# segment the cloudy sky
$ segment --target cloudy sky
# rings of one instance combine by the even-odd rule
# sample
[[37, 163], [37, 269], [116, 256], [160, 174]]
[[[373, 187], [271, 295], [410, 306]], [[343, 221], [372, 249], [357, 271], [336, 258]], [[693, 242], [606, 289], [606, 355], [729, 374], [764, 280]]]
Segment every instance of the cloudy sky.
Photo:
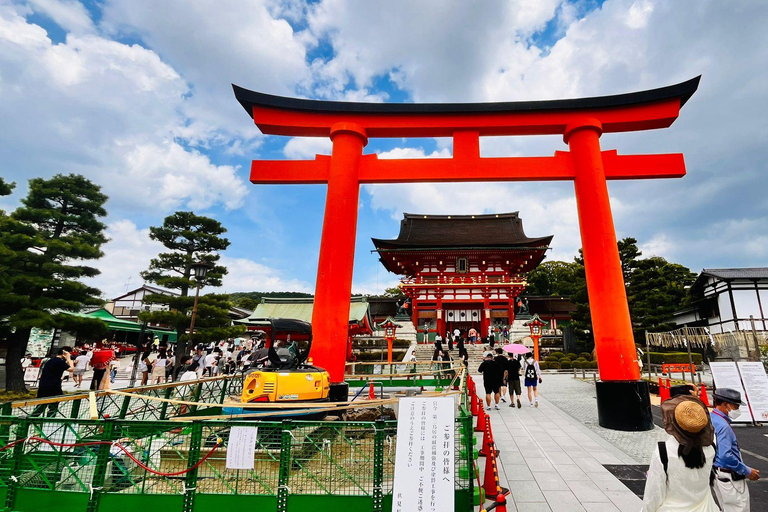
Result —
[[[15, 194], [2, 200], [0, 208], [11, 209], [26, 192], [28, 178], [71, 172], [86, 174], [109, 194], [108, 242], [95, 283], [108, 299], [142, 283], [138, 274], [161, 248], [148, 238], [148, 228], [178, 209], [218, 218], [228, 229], [232, 244], [222, 257], [231, 272], [224, 282], [224, 291], [275, 290], [313, 291], [324, 204], [325, 186], [257, 186], [247, 182], [251, 159], [311, 158], [330, 149], [329, 140], [263, 136], [233, 96], [230, 83], [266, 93], [322, 99], [380, 102], [475, 102], [565, 98], [620, 93], [665, 86], [703, 74], [701, 86], [670, 129], [603, 136], [602, 147], [626, 153], [684, 152], [689, 175], [679, 180], [614, 182], [609, 185], [618, 236], [636, 236], [645, 255], [659, 255], [693, 268], [768, 265], [768, 49], [768, 1], [652, 0], [383, 1], [133, 0], [0, 0], [0, 175], [19, 184]], [[376, 293], [397, 281], [379, 265], [369, 238], [396, 236], [402, 212], [448, 214], [519, 211], [529, 236], [555, 235], [548, 259], [572, 259], [580, 244], [572, 183], [365, 185], [361, 191], [353, 292]], [[566, 148], [560, 137], [481, 139], [484, 156], [550, 155]], [[435, 139], [373, 139], [365, 150], [387, 156], [451, 156], [451, 140]]]

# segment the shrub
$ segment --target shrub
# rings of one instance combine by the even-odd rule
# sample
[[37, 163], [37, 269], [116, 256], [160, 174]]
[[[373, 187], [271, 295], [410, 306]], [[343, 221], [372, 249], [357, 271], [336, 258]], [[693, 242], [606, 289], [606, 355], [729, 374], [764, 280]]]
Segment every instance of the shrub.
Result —
[[572, 362], [572, 360], [571, 358], [566, 356], [566, 357], [561, 358], [559, 361], [561, 363], [565, 362], [570, 363]]
[[565, 353], [559, 351], [555, 351], [551, 353], [550, 356], [556, 357], [558, 359], [565, 357]]
[[540, 362], [539, 365], [540, 369], [543, 370], [548, 369], [550, 363], [546, 362]]
[[[650, 356], [651, 364], [685, 364], [689, 363], [688, 352], [650, 352]], [[697, 353], [692, 353], [693, 361], [695, 365], [702, 365], [702, 355]]]
[[562, 369], [571, 369], [572, 367], [572, 363], [569, 361], [565, 360], [561, 360], [560, 365]]
[[592, 354], [588, 352], [583, 352], [579, 354], [579, 357], [584, 359], [587, 361], [591, 361], [592, 359]]
[[548, 369], [559, 369], [561, 368], [561, 364], [556, 362], [551, 362], [553, 363], [547, 363]]
[[557, 362], [560, 360], [556, 357], [551, 355], [544, 357], [544, 361], [549, 362]]
[[578, 358], [579, 356], [575, 353], [569, 353], [565, 355], [571, 360], [574, 360]]
[[572, 367], [576, 369], [586, 368], [586, 366], [585, 366], [587, 363], [588, 362], [578, 359], [574, 361], [573, 360]]
[[598, 369], [598, 365], [597, 361], [589, 361], [588, 363], [589, 367], [588, 365], [586, 368], [593, 369]]

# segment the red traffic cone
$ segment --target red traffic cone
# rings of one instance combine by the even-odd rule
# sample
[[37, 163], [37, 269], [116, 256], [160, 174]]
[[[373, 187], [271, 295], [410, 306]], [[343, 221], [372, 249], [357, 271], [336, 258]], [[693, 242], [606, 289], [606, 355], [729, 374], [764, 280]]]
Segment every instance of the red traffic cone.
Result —
[[478, 456], [487, 457], [493, 450], [494, 456], [498, 456], [499, 450], [495, 448], [495, 443], [492, 432], [491, 424], [490, 420], [486, 420], [486, 428], [484, 432], [482, 445], [480, 451], [478, 452]]
[[492, 454], [486, 458], [483, 488], [487, 499], [495, 499], [498, 494], [497, 488], [496, 461], [496, 457]]
[[374, 386], [374, 382], [371, 378], [370, 382], [370, 386], [368, 395], [368, 399], [370, 400], [374, 400], [376, 399], [375, 395]]
[[481, 405], [481, 409], [479, 413], [478, 414], [478, 419], [477, 424], [475, 428], [475, 432], [484, 432], [485, 430], [487, 418], [486, 419], [487, 415], [482, 409], [482, 402]]
[[469, 397], [470, 405], [470, 409], [472, 416], [477, 416], [479, 413], [478, 400], [476, 395], [472, 392], [470, 392]]
[[662, 378], [659, 378], [659, 395], [661, 402], [663, 402], [668, 399], [670, 398], [669, 388], [663, 383]]
[[703, 402], [705, 406], [710, 407], [708, 396], [706, 389], [706, 385], [702, 384], [700, 386], [700, 394], [699, 399]]
[[506, 498], [506, 494], [502, 492], [500, 492], [497, 496], [496, 501], [496, 505], [494, 509], [495, 511], [500, 512], [507, 512], [507, 508], [506, 506], [507, 502]]

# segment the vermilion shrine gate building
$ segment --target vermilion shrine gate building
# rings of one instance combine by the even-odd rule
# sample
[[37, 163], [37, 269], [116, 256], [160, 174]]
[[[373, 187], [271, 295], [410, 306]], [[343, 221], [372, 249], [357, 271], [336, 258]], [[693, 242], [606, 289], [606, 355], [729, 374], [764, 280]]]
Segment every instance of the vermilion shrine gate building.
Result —
[[401, 289], [411, 301], [411, 317], [421, 334], [425, 327], [442, 335], [457, 328], [465, 332], [474, 327], [483, 336], [487, 335], [489, 325], [503, 326], [512, 324], [515, 316], [515, 300], [526, 287], [526, 274], [539, 265], [544, 258], [552, 237], [527, 238], [523, 230], [522, 221], [516, 212], [485, 215], [427, 215], [405, 214], [400, 226], [399, 237], [390, 240], [372, 239], [384, 268], [401, 276]]

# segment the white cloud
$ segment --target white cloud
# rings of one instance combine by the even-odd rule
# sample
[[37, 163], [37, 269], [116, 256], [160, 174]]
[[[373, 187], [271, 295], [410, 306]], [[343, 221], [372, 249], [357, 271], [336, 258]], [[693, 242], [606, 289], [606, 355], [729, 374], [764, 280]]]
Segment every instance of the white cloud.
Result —
[[76, 0], [29, 0], [29, 3], [38, 11], [51, 18], [54, 22], [67, 31], [77, 33], [88, 33], [94, 31], [94, 26], [84, 5]]
[[[101, 290], [105, 298], [110, 299], [139, 286], [143, 283], [139, 273], [148, 268], [150, 260], [166, 250], [161, 243], [151, 240], [149, 236], [149, 229], [139, 229], [131, 220], [124, 219], [110, 222], [105, 233], [110, 241], [102, 247], [105, 256], [91, 264], [101, 271], [100, 275], [86, 281]], [[219, 262], [228, 268], [229, 273], [224, 277], [222, 288], [205, 288], [203, 293], [218, 293], [240, 291], [299, 291], [312, 292], [312, 287], [299, 279], [285, 279], [282, 275], [281, 271], [245, 258], [232, 258], [223, 254]]]
[[0, 149], [3, 175], [22, 184], [31, 176], [49, 176], [55, 172], [79, 172], [100, 184], [111, 200], [108, 206], [114, 214], [140, 208], [152, 208], [161, 213], [180, 207], [205, 208], [220, 204], [233, 209], [240, 205], [247, 191], [244, 181], [233, 166], [215, 166], [207, 156], [174, 141], [186, 122], [180, 110], [189, 88], [176, 71], [151, 51], [136, 45], [126, 45], [94, 35], [68, 35], [64, 43], [54, 44], [39, 26], [28, 23], [12, 8], [5, 6], [0, 8], [0, 135], [4, 142]]
[[288, 159], [314, 159], [315, 155], [319, 154], [324, 155], [331, 155], [332, 143], [330, 138], [320, 137], [293, 137], [288, 140], [284, 147], [283, 152]]

